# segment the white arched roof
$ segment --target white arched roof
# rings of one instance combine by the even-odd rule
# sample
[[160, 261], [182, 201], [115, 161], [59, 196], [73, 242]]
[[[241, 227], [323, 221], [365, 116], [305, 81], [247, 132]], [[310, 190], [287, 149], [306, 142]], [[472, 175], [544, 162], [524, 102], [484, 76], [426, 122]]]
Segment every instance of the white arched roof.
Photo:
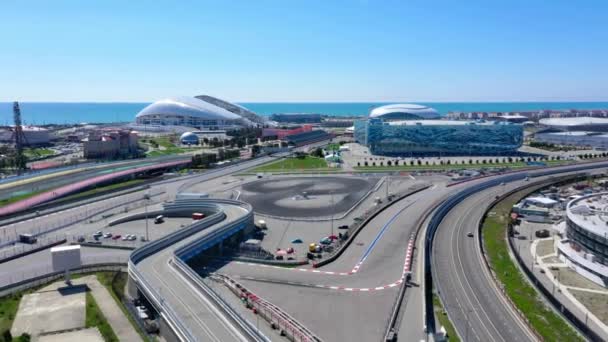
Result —
[[421, 119], [431, 119], [440, 117], [439, 113], [434, 109], [430, 107], [422, 105], [412, 104], [391, 104], [375, 108], [371, 111], [369, 117], [374, 118], [393, 117], [400, 114], [415, 116], [419, 117]]

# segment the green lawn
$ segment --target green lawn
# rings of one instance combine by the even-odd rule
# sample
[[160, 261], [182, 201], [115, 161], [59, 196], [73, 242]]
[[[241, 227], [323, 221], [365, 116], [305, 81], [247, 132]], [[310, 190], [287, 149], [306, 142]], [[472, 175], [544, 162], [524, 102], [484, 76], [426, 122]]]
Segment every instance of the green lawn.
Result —
[[437, 294], [433, 294], [433, 301], [434, 311], [437, 318], [439, 320], [439, 324], [445, 328], [448, 335], [448, 340], [454, 342], [459, 342], [460, 340], [456, 331], [454, 327], [446, 314], [440, 299]]
[[50, 149], [44, 148], [25, 148], [23, 152], [25, 156], [29, 158], [44, 157], [48, 156], [56, 154], [55, 153], [55, 151]]
[[44, 192], [52, 190], [53, 189], [46, 189], [48, 190], [43, 190], [25, 193], [15, 196], [8, 198], [7, 198], [0, 200], [0, 207], [3, 206], [29, 198]]
[[23, 293], [17, 293], [2, 298], [0, 301], [0, 334], [2, 334], [6, 331], [11, 329], [12, 324], [18, 309], [19, 303]]
[[144, 179], [133, 179], [126, 181], [122, 182], [103, 186], [94, 188], [86, 191], [77, 193], [60, 199], [61, 200], [73, 200], [86, 197], [87, 196], [91, 196], [102, 192], [115, 190], [119, 190], [124, 188], [133, 186], [144, 182]]
[[256, 168], [251, 171], [254, 172], [276, 172], [283, 171], [306, 170], [327, 170], [328, 168], [327, 163], [324, 159], [316, 157], [307, 156], [304, 158], [288, 158], [273, 162]]
[[120, 298], [124, 298], [124, 291], [128, 278], [128, 274], [124, 272], [119, 272], [113, 287], [112, 282], [116, 273], [112, 272], [100, 272], [96, 274], [97, 278], [102, 285], [107, 289], [118, 305], [142, 339], [143, 341], [147, 341], [148, 339], [144, 333], [141, 330], [129, 312], [128, 312]]
[[93, 327], [97, 327], [106, 342], [120, 341], [117, 337], [98, 306], [94, 298], [90, 292], [86, 292], [86, 319], [85, 323], [87, 328]]
[[509, 257], [509, 248], [506, 238], [506, 231], [512, 206], [531, 191], [525, 190], [509, 196], [490, 210], [496, 214], [485, 218], [482, 226], [484, 245], [492, 268], [504, 287], [508, 295], [518, 308], [522, 311], [536, 331], [542, 336], [545, 341], [584, 341], [563, 319], [544, 303], [537, 291], [530, 285], [513, 260]]
[[336, 143], [329, 143], [325, 148], [326, 150], [331, 151], [338, 151], [340, 147], [340, 144]]

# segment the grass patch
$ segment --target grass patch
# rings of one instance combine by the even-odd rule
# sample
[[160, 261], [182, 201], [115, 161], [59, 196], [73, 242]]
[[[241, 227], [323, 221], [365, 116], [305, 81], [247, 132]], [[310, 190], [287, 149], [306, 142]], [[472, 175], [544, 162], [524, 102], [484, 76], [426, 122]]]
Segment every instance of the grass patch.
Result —
[[122, 182], [108, 185], [94, 188], [86, 191], [74, 194], [60, 199], [63, 200], [73, 200], [89, 196], [95, 195], [102, 192], [109, 191], [117, 190], [143, 183], [146, 180], [140, 179], [133, 179], [126, 181]]
[[509, 247], [506, 238], [506, 231], [512, 206], [523, 197], [528, 194], [531, 190], [524, 190], [513, 194], [500, 202], [489, 210], [496, 214], [484, 218], [482, 229], [484, 245], [492, 268], [499, 280], [503, 284], [507, 294], [515, 304], [523, 313], [529, 321], [535, 331], [539, 333], [545, 341], [584, 341], [569, 324], [544, 303], [541, 297], [525, 278], [509, 255]]
[[329, 143], [325, 148], [326, 150], [331, 151], [339, 151], [340, 147], [340, 144], [336, 143]]
[[94, 298], [90, 292], [86, 292], [86, 318], [85, 322], [87, 328], [96, 327], [98, 328], [105, 341], [107, 342], [120, 341], [117, 337], [98, 306]]
[[[144, 342], [149, 340], [145, 334], [141, 329], [129, 312], [128, 312], [121, 299], [125, 297], [124, 291], [128, 278], [128, 274], [124, 272], [118, 272], [118, 275], [114, 272], [100, 272], [95, 274], [99, 282], [107, 289], [118, 305], [123, 313], [128, 319], [131, 324], [140, 336]], [[116, 279], [114, 280], [115, 275]], [[111, 283], [114, 281], [114, 284]]]
[[19, 306], [20, 301], [25, 292], [20, 292], [2, 298], [0, 301], [0, 333], [4, 333], [6, 331], [11, 329], [14, 320]]
[[56, 154], [55, 153], [55, 151], [50, 149], [44, 148], [26, 148], [22, 151], [26, 157], [30, 159], [40, 157], [44, 157], [48, 156]]
[[51, 191], [53, 189], [46, 189], [44, 190], [30, 192], [18, 195], [0, 200], [0, 207], [3, 206], [16, 202], [33, 197], [34, 196], [42, 193], [47, 191]]
[[277, 161], [264, 165], [258, 167], [252, 170], [252, 172], [286, 171], [294, 170], [329, 169], [327, 163], [324, 159], [310, 156], [306, 156], [305, 158], [288, 158]]
[[440, 298], [434, 292], [433, 297], [433, 302], [434, 310], [435, 314], [438, 319], [440, 324], [446, 329], [448, 336], [449, 341], [459, 342], [460, 340], [456, 331], [445, 311], [441, 302]]

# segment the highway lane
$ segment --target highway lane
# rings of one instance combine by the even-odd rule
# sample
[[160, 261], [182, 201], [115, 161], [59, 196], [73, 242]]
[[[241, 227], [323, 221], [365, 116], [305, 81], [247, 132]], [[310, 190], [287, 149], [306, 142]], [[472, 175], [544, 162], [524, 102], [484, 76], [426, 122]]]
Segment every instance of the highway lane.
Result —
[[486, 205], [490, 203], [496, 195], [516, 186], [516, 184], [510, 184], [502, 189], [491, 189], [476, 194], [459, 204], [447, 215], [437, 233], [435, 240], [433, 263], [435, 278], [435, 284], [450, 318], [456, 327], [460, 336], [466, 341], [534, 341], [534, 337], [523, 324], [495, 288], [494, 284], [479, 253], [479, 243], [477, 238], [468, 237], [467, 233], [472, 232], [477, 236], [476, 228], [480, 219], [485, 211]]
[[177, 160], [188, 159], [183, 157], [159, 158], [144, 159], [98, 164], [88, 164], [81, 168], [66, 170], [55, 173], [51, 173], [40, 176], [34, 176], [30, 178], [2, 184], [0, 187], [0, 199], [8, 198], [20, 194], [41, 191], [62, 186], [90, 178], [96, 176], [146, 165]]
[[[480, 191], [468, 197], [454, 207], [442, 221], [436, 233], [433, 250], [432, 267], [434, 283], [451, 320], [461, 337], [467, 341], [526, 341], [535, 340], [535, 337], [524, 324], [499, 291], [487, 269], [482, 258], [477, 228], [481, 219], [495, 196], [505, 193], [512, 189], [531, 184], [525, 181], [516, 181]], [[548, 176], [532, 178], [533, 181], [549, 180]], [[565, 172], [559, 175], [574, 174], [566, 171], [570, 168], [562, 167]], [[467, 232], [474, 232], [475, 238], [468, 237]], [[603, 170], [595, 170], [592, 172], [600, 172]]]

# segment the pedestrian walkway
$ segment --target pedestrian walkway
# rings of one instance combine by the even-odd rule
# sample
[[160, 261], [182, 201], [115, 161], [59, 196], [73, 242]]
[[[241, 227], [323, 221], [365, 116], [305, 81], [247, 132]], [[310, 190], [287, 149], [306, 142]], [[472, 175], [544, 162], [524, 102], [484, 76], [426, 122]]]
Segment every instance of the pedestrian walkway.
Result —
[[91, 292], [100, 309], [120, 341], [142, 341], [141, 338], [109, 292], [97, 279], [95, 276], [89, 276], [83, 278]]

